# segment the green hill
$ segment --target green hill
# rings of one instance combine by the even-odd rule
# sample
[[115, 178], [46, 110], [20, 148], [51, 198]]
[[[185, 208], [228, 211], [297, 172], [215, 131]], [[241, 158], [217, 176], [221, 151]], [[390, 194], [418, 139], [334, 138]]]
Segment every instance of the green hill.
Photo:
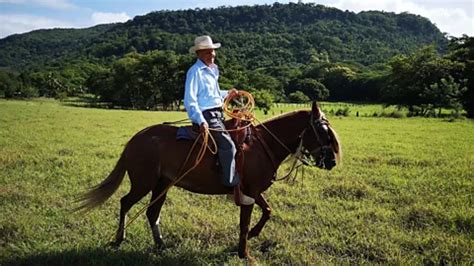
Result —
[[270, 5], [227, 7], [174, 11], [160, 11], [137, 17], [125, 23], [110, 24], [84, 29], [63, 29], [39, 30], [24, 34], [14, 35], [0, 40], [0, 67], [20, 71], [80, 60], [107, 64], [131, 51], [145, 52], [151, 50], [172, 50], [179, 54], [185, 54], [196, 35], [211, 34], [214, 40], [222, 43], [224, 47], [220, 51], [220, 64], [236, 64], [249, 69], [279, 65], [301, 65], [316, 57], [337, 62], [350, 62], [365, 65], [383, 62], [397, 54], [405, 54], [432, 43], [442, 52], [447, 45], [447, 40], [437, 27], [424, 17], [405, 13], [399, 14], [372, 11], [355, 13], [313, 4], [276, 4]]

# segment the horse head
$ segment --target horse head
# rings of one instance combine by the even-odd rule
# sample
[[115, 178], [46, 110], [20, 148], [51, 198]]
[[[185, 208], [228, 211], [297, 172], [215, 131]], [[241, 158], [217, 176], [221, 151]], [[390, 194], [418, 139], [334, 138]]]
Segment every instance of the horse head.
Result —
[[316, 102], [313, 102], [308, 126], [302, 133], [304, 153], [310, 155], [312, 158], [314, 166], [324, 169], [331, 170], [340, 160], [341, 154], [341, 150], [337, 134], [331, 127], [329, 122], [321, 110]]

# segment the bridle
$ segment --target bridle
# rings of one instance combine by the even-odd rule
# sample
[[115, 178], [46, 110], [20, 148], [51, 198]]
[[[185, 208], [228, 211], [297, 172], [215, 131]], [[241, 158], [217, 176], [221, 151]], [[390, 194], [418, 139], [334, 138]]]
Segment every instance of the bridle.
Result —
[[310, 122], [311, 128], [316, 138], [317, 143], [319, 144], [318, 147], [308, 152], [313, 155], [318, 153], [321, 154], [321, 159], [317, 164], [318, 167], [323, 167], [324, 165], [325, 158], [326, 158], [329, 152], [333, 152], [333, 148], [330, 142], [326, 144], [322, 141], [320, 136], [318, 133], [317, 128], [324, 128], [326, 132], [327, 131], [329, 130], [330, 126], [329, 122], [325, 117], [324, 115], [320, 115], [319, 119], [318, 117], [315, 121], [314, 116], [312, 112], [311, 115]]
[[[275, 181], [283, 180], [289, 177], [295, 169], [302, 165], [311, 166], [316, 166], [320, 167], [324, 166], [324, 161], [329, 151], [332, 151], [332, 146], [329, 144], [324, 146], [316, 128], [325, 126], [329, 128], [329, 121], [323, 116], [318, 117], [315, 121], [313, 112], [311, 112], [310, 120], [309, 122], [310, 126], [305, 128], [298, 137], [299, 142], [298, 146], [294, 152], [293, 152], [275, 135], [262, 123], [260, 123], [267, 132], [282, 146], [292, 155], [289, 160], [293, 159], [294, 160], [290, 169], [288, 173], [284, 176], [280, 178], [274, 177]], [[310, 151], [303, 146], [305, 133], [309, 131], [309, 127], [314, 134], [314, 135], [318, 144], [318, 147]], [[275, 166], [274, 157], [267, 145], [263, 139], [259, 138], [258, 134], [256, 134], [258, 138], [264, 147], [264, 149], [270, 158]], [[313, 159], [312, 155], [317, 153], [318, 151], [321, 155], [319, 162]], [[297, 162], [302, 163], [297, 167]]]
[[[323, 140], [322, 142], [321, 137], [318, 133], [317, 128], [321, 127], [325, 127], [329, 128], [329, 122], [324, 116], [320, 116], [318, 119], [314, 119], [314, 115], [311, 111], [310, 121], [309, 124], [312, 131], [319, 146], [311, 150], [306, 149], [303, 144], [304, 137], [309, 128], [305, 128], [299, 136], [299, 144], [295, 155], [297, 155], [297, 159], [301, 161], [304, 165], [317, 166], [319, 167], [324, 166], [324, 160], [328, 153], [333, 150], [331, 144], [323, 145]], [[311, 156], [317, 153], [321, 153], [321, 158], [318, 162]]]

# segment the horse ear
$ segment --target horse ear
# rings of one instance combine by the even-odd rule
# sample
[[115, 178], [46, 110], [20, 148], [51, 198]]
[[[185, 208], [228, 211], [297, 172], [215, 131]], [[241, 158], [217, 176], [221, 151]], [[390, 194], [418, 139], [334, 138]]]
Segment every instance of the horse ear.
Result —
[[315, 101], [313, 101], [312, 104], [312, 111], [311, 111], [313, 115], [315, 118], [319, 118], [321, 115], [321, 114], [318, 103]]

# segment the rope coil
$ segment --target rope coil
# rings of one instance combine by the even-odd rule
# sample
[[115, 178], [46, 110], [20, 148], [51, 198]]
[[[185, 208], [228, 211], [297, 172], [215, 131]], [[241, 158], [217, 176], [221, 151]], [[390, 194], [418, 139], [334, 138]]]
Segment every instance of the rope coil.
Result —
[[[223, 105], [223, 110], [229, 117], [242, 120], [243, 121], [254, 122], [255, 118], [253, 111], [255, 107], [255, 102], [253, 97], [251, 93], [246, 91], [240, 90], [234, 95], [226, 98]], [[236, 103], [237, 105], [233, 104]]]

